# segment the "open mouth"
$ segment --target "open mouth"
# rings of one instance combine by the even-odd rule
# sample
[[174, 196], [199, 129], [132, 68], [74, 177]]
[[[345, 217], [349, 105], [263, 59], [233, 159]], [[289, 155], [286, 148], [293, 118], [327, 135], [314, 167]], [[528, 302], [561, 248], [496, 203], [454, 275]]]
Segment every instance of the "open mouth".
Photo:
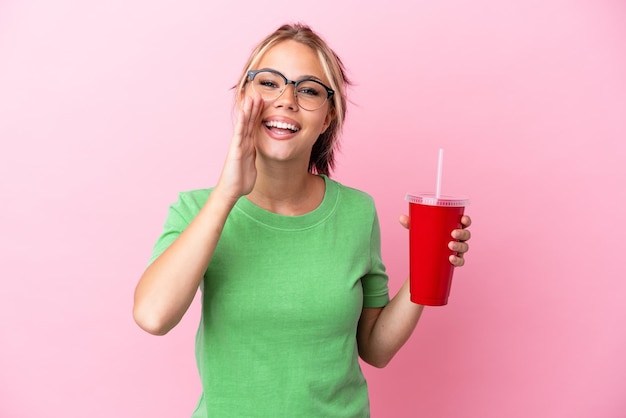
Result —
[[275, 132], [284, 134], [289, 133], [294, 133], [299, 131], [299, 128], [291, 124], [285, 122], [273, 121], [267, 121], [263, 124], [269, 129]]

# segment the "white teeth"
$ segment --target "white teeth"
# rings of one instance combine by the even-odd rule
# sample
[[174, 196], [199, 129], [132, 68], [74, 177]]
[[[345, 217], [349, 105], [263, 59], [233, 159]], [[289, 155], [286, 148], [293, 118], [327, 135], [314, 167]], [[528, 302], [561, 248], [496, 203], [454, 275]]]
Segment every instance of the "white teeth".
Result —
[[264, 124], [268, 127], [273, 127], [281, 129], [287, 129], [292, 131], [293, 132], [297, 132], [299, 129], [293, 125], [284, 122], [274, 121], [269, 121]]

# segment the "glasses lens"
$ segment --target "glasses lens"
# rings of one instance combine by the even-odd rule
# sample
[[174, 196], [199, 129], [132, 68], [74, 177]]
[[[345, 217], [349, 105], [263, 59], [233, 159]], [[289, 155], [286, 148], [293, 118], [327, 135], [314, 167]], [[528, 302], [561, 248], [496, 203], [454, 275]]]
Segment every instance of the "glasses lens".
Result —
[[302, 80], [297, 85], [296, 94], [298, 103], [303, 109], [310, 110], [315, 110], [323, 106], [327, 97], [326, 89], [318, 82], [311, 80]]
[[267, 71], [261, 71], [255, 75], [253, 82], [254, 89], [261, 95], [264, 100], [273, 100], [279, 97], [285, 87], [285, 83], [284, 79], [275, 73]]

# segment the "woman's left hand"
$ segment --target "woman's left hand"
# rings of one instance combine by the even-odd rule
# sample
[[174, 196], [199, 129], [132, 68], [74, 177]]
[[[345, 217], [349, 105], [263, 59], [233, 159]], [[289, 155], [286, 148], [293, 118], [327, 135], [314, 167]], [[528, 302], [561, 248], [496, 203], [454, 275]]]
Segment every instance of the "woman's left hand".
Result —
[[[456, 229], [452, 231], [451, 236], [454, 239], [448, 243], [448, 246], [451, 250], [456, 252], [456, 255], [450, 255], [449, 260], [455, 267], [459, 267], [463, 266], [465, 262], [464, 255], [469, 249], [469, 246], [467, 242], [471, 237], [471, 232], [467, 229], [471, 224], [471, 218], [465, 214], [461, 219], [462, 229]], [[403, 215], [398, 219], [401, 225], [408, 229], [409, 227], [409, 218], [407, 215]]]
[[465, 262], [464, 255], [469, 249], [469, 246], [467, 242], [471, 237], [471, 232], [467, 229], [471, 224], [471, 218], [465, 214], [461, 219], [462, 229], [456, 229], [452, 231], [451, 235], [454, 240], [449, 242], [448, 246], [451, 250], [456, 252], [456, 255], [452, 255], [448, 258], [454, 266], [459, 267], [463, 266]]

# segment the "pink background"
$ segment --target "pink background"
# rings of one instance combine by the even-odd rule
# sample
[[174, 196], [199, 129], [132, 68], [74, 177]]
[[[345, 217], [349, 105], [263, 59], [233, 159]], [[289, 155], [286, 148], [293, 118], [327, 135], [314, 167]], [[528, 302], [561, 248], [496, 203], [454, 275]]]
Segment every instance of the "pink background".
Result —
[[142, 333], [131, 318], [132, 294], [171, 203], [179, 190], [211, 186], [216, 181], [231, 134], [232, 87], [252, 46], [282, 22], [303, 20], [322, 33], [343, 59], [355, 84], [335, 179], [373, 194], [381, 217], [384, 254], [394, 293], [408, 274], [408, 237], [396, 218], [407, 210], [404, 193], [434, 189], [438, 147], [446, 149], [443, 192], [469, 194], [474, 236], [466, 267], [457, 270], [449, 306], [427, 309], [413, 337], [385, 370], [364, 367], [370, 386], [373, 418], [432, 417], [587, 417], [616, 418], [626, 416], [626, 335], [624, 229], [626, 138], [626, 6], [623, 1], [497, 0], [415, 2], [411, 1], [225, 2], [104, 1], [0, 1], [0, 280], [0, 416], [10, 418], [187, 417], [194, 408], [200, 389], [193, 357], [194, 335], [199, 313], [197, 300], [181, 324], [164, 338]]

